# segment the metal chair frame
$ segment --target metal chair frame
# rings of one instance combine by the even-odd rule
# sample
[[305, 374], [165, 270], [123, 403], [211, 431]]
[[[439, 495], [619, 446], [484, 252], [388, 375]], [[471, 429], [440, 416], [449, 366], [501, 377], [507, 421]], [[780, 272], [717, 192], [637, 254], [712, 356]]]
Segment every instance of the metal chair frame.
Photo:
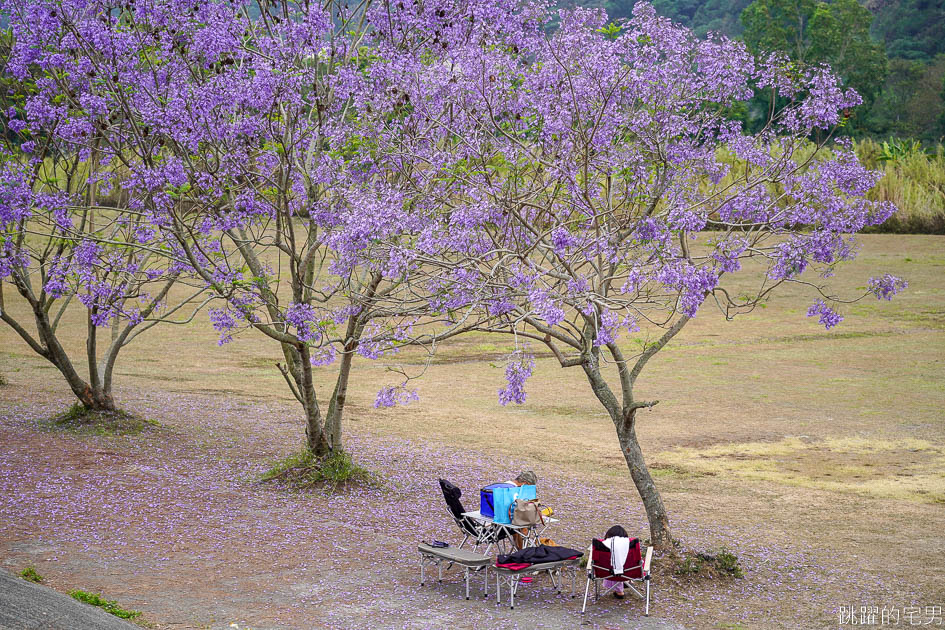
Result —
[[[618, 582], [604, 591], [604, 595], [616, 588], [617, 584], [623, 583], [642, 599], [645, 599], [645, 616], [649, 616], [651, 574], [650, 570], [653, 550], [652, 546], [647, 548], [645, 558], [643, 562], [634, 566], [625, 568], [625, 573], [640, 568], [642, 569], [642, 576], [637, 578], [624, 575], [614, 575], [610, 566], [604, 567], [593, 564], [593, 541], [588, 551], [587, 579], [582, 610], [582, 619], [586, 609], [590, 585], [593, 580], [595, 591], [595, 602], [600, 600], [600, 582], [609, 579]], [[645, 593], [637, 589], [631, 582], [643, 582], [645, 586]], [[596, 575], [595, 570], [605, 571], [609, 574], [605, 576]]]

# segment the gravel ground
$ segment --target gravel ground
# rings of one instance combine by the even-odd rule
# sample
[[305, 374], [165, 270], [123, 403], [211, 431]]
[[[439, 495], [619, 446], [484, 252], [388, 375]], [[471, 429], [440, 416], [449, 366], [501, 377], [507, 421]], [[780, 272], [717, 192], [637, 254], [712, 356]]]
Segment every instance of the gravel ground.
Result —
[[[362, 465], [379, 474], [382, 484], [340, 490], [335, 493], [292, 491], [260, 485], [255, 481], [268, 464], [298, 438], [298, 426], [280, 421], [294, 410], [277, 404], [137, 391], [134, 413], [161, 421], [161, 426], [136, 435], [80, 435], [47, 429], [36, 418], [49, 418], [62, 409], [62, 402], [22, 401], [0, 405], [0, 564], [15, 572], [31, 564], [58, 590], [79, 589], [100, 592], [124, 607], [145, 611], [145, 618], [157, 628], [355, 628], [568, 628], [580, 625], [580, 599], [556, 594], [543, 579], [519, 590], [515, 611], [482, 599], [463, 600], [461, 573], [453, 569], [443, 583], [420, 586], [416, 542], [434, 537], [459, 543], [458, 532], [448, 518], [436, 480], [445, 476], [478, 499], [475, 487], [528, 466], [537, 469], [541, 497], [562, 520], [547, 532], [561, 544], [580, 549], [616, 519], [643, 538], [647, 523], [638, 502], [621, 492], [516, 461], [439, 445], [357, 434], [348, 437], [348, 448]], [[719, 615], [750, 627], [824, 627], [835, 599], [827, 593], [862, 587], [821, 560], [788, 545], [774, 549], [745, 535], [676, 520], [674, 531], [695, 548], [714, 549], [737, 537], [746, 579], [682, 582], [664, 573], [656, 560], [651, 617], [645, 619], [641, 600], [607, 598], [589, 608], [587, 627], [656, 630], [717, 627]], [[810, 616], [777, 620], [785, 605]]]

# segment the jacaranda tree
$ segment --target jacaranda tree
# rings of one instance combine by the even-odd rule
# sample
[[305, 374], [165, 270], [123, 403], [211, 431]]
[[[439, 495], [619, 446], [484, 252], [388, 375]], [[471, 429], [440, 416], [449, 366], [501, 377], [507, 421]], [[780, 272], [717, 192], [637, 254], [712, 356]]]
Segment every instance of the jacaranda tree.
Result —
[[[142, 333], [161, 321], [187, 323], [205, 303], [203, 285], [186, 287], [186, 262], [168, 257], [168, 246], [157, 235], [149, 219], [134, 208], [133, 200], [114, 188], [118, 177], [112, 142], [121, 129], [116, 117], [67, 76], [27, 51], [57, 46], [56, 29], [26, 6], [21, 13], [6, 14], [13, 23], [3, 42], [2, 142], [0, 153], [0, 319], [20, 336], [32, 350], [58, 368], [79, 402], [89, 411], [114, 411], [113, 376], [119, 352]], [[58, 326], [70, 305], [85, 312], [86, 328], [84, 352], [71, 354]], [[26, 304], [28, 315], [18, 314], [6, 298], [11, 287]], [[24, 23], [41, 18], [26, 29]]]
[[[121, 135], [113, 137], [108, 152], [123, 174], [119, 184], [169, 247], [223, 304], [209, 311], [224, 343], [242, 329], [254, 329], [280, 345], [285, 362], [278, 366], [305, 412], [306, 448], [319, 457], [342, 449], [342, 415], [354, 355], [377, 359], [402, 344], [431, 342], [430, 327], [444, 322], [440, 335], [454, 334], [462, 323], [430, 310], [427, 288], [436, 282], [410, 252], [441, 200], [431, 191], [403, 187], [402, 166], [378, 159], [377, 133], [387, 121], [404, 116], [411, 106], [401, 85], [402, 68], [418, 63], [431, 50], [449, 50], [470, 41], [483, 45], [522, 21], [508, 3], [497, 0], [363, 3], [352, 8], [343, 2], [198, 3], [167, 0], [152, 2], [62, 1], [28, 2], [32, 19], [19, 25], [51, 32], [42, 43], [23, 46], [21, 54], [67, 78], [64, 83], [93, 105], [75, 115], [94, 127], [103, 111], [120, 125]], [[326, 410], [316, 393], [316, 366], [336, 367]], [[409, 400], [413, 395], [400, 381], [378, 393], [377, 406]]]
[[[814, 296], [808, 313], [830, 329], [842, 319], [826, 282], [836, 265], [856, 255], [852, 235], [889, 217], [894, 207], [864, 198], [879, 176], [860, 165], [849, 143], [811, 143], [814, 131], [825, 137], [844, 121], [844, 112], [860, 100], [825, 67], [800, 67], [776, 56], [754, 59], [741, 43], [716, 36], [704, 40], [656, 15], [650, 4], [638, 3], [629, 22], [610, 25], [604, 11], [579, 9], [560, 13], [560, 28], [501, 45], [467, 46], [460, 54], [442, 53], [409, 70], [401, 88], [412, 105], [405, 117], [391, 120], [380, 151], [392, 161], [416, 164], [409, 174], [416, 190], [452, 188], [435, 232], [425, 238], [438, 244], [427, 255], [428, 264], [450, 269], [447, 290], [454, 296], [480, 296], [480, 330], [514, 334], [520, 350], [511, 357], [499, 402], [524, 402], [524, 382], [533, 370], [528, 344], [548, 347], [563, 367], [578, 370], [610, 417], [632, 479], [646, 508], [653, 543], [667, 549], [673, 542], [669, 519], [637, 438], [638, 411], [657, 403], [635, 397], [635, 386], [646, 365], [709, 301], [730, 318], [753, 309], [784, 284], [803, 284]], [[723, 114], [766, 85], [776, 90], [788, 105], [775, 112], [762, 132], [750, 136]], [[885, 276], [869, 280], [869, 294], [887, 299], [905, 285], [900, 279]]]

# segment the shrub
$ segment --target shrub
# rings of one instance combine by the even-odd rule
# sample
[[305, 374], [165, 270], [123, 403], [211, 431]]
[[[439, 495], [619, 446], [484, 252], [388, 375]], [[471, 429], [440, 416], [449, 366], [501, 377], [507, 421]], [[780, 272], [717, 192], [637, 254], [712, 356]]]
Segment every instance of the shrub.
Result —
[[739, 578], [745, 577], [743, 571], [739, 564], [737, 556], [723, 548], [715, 557], [715, 566], [720, 572]]
[[310, 451], [305, 449], [277, 462], [261, 478], [261, 482], [274, 481], [285, 481], [296, 488], [304, 488], [322, 484], [333, 488], [339, 484], [351, 482], [372, 482], [373, 478], [370, 472], [354, 463], [350, 455], [342, 451], [338, 451], [325, 458], [318, 458]]
[[933, 151], [925, 151], [918, 142], [886, 142], [879, 144], [869, 139], [856, 143], [856, 153], [865, 166], [882, 171], [885, 175], [867, 195], [870, 200], [890, 201], [898, 207], [898, 212], [881, 225], [867, 229], [866, 232], [945, 234], [945, 149], [940, 145]]
[[673, 573], [679, 576], [701, 576], [710, 578], [723, 577], [744, 578], [744, 573], [739, 563], [737, 556], [723, 548], [717, 553], [704, 553], [684, 552], [673, 559]]
[[44, 579], [36, 570], [33, 566], [28, 566], [19, 573], [20, 577], [25, 580], [30, 582], [37, 583], [42, 583]]

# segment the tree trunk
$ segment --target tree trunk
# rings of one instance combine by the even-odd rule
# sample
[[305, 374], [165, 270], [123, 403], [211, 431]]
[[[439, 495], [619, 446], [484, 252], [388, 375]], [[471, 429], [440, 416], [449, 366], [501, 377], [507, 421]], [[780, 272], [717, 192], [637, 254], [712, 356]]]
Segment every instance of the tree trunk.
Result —
[[618, 428], [618, 438], [621, 448], [632, 478], [644, 505], [650, 528], [650, 536], [651, 542], [658, 550], [670, 550], [673, 546], [673, 540], [670, 530], [668, 517], [659, 492], [648, 470], [639, 444], [635, 432], [635, 420], [636, 410], [632, 410], [628, 420], [624, 421], [622, 428]]
[[110, 385], [106, 388], [101, 385], [95, 362], [95, 328], [90, 324], [87, 340], [87, 357], [90, 373], [89, 381], [82, 379], [76, 370], [72, 361], [60, 343], [50, 324], [47, 313], [37, 301], [32, 304], [38, 334], [43, 346], [43, 356], [58, 368], [78, 400], [89, 410], [111, 412], [117, 411]]
[[326, 430], [329, 435], [333, 449], [340, 452], [343, 448], [342, 437], [342, 419], [346, 398], [348, 383], [357, 342], [363, 331], [365, 324], [358, 315], [350, 315], [348, 321], [343, 352], [340, 359], [336, 384], [329, 405], [326, 421]]
[[353, 354], [346, 350], [341, 359], [336, 384], [329, 405], [326, 421], [326, 431], [331, 442], [332, 449], [339, 452], [343, 449], [342, 436], [342, 419], [346, 398], [347, 387], [353, 358]]
[[93, 388], [87, 385], [79, 392], [73, 390], [77, 397], [86, 409], [95, 411], [112, 412], [117, 411], [114, 399], [110, 391], [107, 391], [103, 388]]
[[661, 550], [667, 550], [673, 547], [673, 539], [670, 531], [668, 518], [660, 495], [645, 463], [635, 432], [635, 418], [637, 409], [632, 407], [633, 399], [630, 395], [632, 384], [627, 369], [621, 373], [625, 408], [621, 405], [607, 382], [600, 373], [599, 354], [596, 349], [585, 354], [582, 366], [595, 395], [607, 411], [615, 425], [620, 446], [628, 466], [632, 479], [643, 502], [649, 523], [651, 544]]
[[332, 444], [323, 422], [318, 403], [312, 373], [312, 368], [308, 346], [301, 344], [296, 350], [298, 361], [296, 365], [300, 376], [298, 384], [306, 417], [306, 446], [317, 458], [326, 457], [332, 453]]
[[313, 407], [306, 405], [305, 411], [306, 419], [306, 446], [311, 453], [319, 458], [328, 457], [332, 451], [331, 443], [326, 434], [321, 419], [321, 415], [317, 406]]

